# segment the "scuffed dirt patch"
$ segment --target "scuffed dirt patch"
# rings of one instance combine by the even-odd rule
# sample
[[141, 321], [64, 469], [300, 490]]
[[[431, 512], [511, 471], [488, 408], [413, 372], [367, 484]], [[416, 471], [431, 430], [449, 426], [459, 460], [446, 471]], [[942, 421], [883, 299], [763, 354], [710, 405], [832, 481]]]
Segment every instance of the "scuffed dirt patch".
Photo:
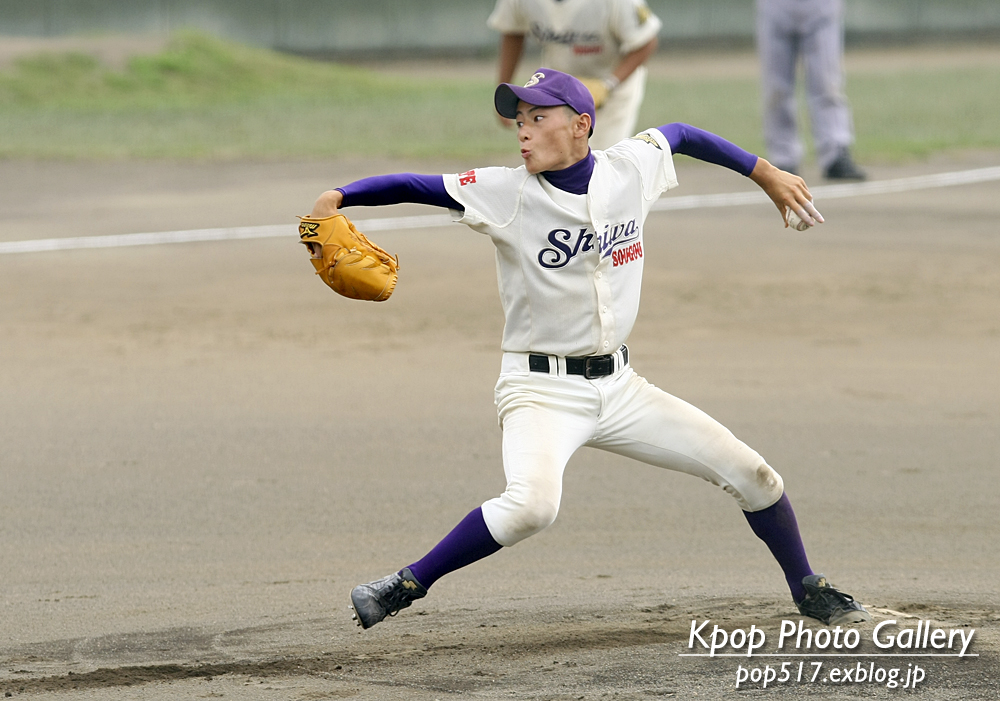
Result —
[[[483, 698], [595, 698], [610, 694], [623, 698], [675, 697], [734, 698], [737, 667], [775, 665], [785, 660], [759, 655], [775, 652], [782, 620], [798, 621], [785, 602], [718, 598], [667, 602], [654, 606], [598, 610], [578, 608], [545, 611], [545, 616], [471, 611], [402, 616], [380, 629], [351, 637], [336, 650], [270, 658], [261, 657], [261, 640], [274, 634], [274, 627], [225, 634], [176, 637], [176, 631], [164, 631], [158, 642], [161, 651], [171, 640], [180, 647], [166, 654], [226, 655], [228, 660], [208, 663], [178, 662], [108, 667], [37, 677], [24, 668], [0, 682], [0, 691], [27, 694], [108, 689], [226, 678], [230, 686], [265, 688], [306, 678], [313, 698], [356, 696], [392, 699], [392, 693], [434, 693]], [[870, 658], [863, 662], [904, 668], [915, 663], [925, 670], [922, 699], [993, 698], [997, 689], [996, 610], [962, 608], [931, 603], [919, 611], [923, 621], [933, 615], [934, 625], [977, 628], [977, 638], [970, 650], [977, 658]], [[692, 621], [708, 620], [728, 630], [760, 628], [768, 635], [768, 644], [753, 658], [680, 656], [705, 650], [688, 647]], [[858, 627], [863, 643], [853, 652], [880, 653], [870, 642], [873, 625], [916, 607], [911, 604], [891, 602], [884, 607], [873, 607], [875, 622]], [[816, 682], [774, 684], [766, 693], [779, 699], [817, 695], [833, 685]], [[878, 698], [887, 691], [885, 684], [853, 683], [837, 686], [841, 698]], [[856, 659], [817, 656], [804, 659], [808, 671], [812, 662], [823, 662], [823, 669], [855, 667]], [[30, 656], [43, 663], [46, 647], [37, 644], [29, 649], [3, 651], [7, 661]], [[206, 649], [202, 640], [243, 640], [244, 649]], [[48, 648], [55, 657], [64, 657], [67, 649], [86, 650], [88, 645], [59, 641]], [[806, 627], [818, 632], [823, 627], [806, 620]], [[912, 628], [916, 617], [899, 623]], [[330, 621], [312, 621], [309, 625], [328, 625]], [[147, 643], [158, 635], [145, 633]], [[445, 632], [428, 632], [429, 626]]]

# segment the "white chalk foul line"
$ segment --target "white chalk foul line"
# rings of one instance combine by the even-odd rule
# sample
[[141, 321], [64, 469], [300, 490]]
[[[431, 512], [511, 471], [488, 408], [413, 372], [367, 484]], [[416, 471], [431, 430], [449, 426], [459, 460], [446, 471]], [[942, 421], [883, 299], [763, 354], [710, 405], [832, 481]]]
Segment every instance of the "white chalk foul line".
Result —
[[[294, 224], [247, 227], [221, 228], [114, 235], [26, 240], [0, 243], [0, 254], [26, 253], [89, 248], [111, 248], [131, 246], [292, 236], [295, 232]], [[1000, 166], [978, 169], [888, 180], [811, 187], [811, 192], [817, 201], [881, 194], [889, 194], [918, 190], [1000, 180]], [[662, 198], [652, 206], [652, 211], [663, 211], [738, 206], [771, 202], [762, 191]], [[378, 231], [440, 227], [453, 222], [449, 214], [436, 214], [404, 217], [356, 219], [355, 224], [363, 231]]]
[[[1000, 166], [978, 169], [888, 180], [819, 186], [809, 189], [816, 201], [881, 194], [887, 194], [1000, 180]], [[727, 193], [712, 195], [699, 195], [661, 199], [653, 205], [652, 210], [659, 211], [722, 207], [766, 203], [771, 201], [762, 190], [738, 193]]]
[[[261, 238], [288, 237], [296, 235], [296, 224], [247, 227], [217, 228], [144, 233], [26, 240], [0, 243], [0, 254], [40, 252], [90, 248], [109, 248], [177, 243]], [[437, 227], [453, 222], [451, 215], [425, 215], [418, 216], [360, 220], [353, 220], [364, 231], [373, 231]]]

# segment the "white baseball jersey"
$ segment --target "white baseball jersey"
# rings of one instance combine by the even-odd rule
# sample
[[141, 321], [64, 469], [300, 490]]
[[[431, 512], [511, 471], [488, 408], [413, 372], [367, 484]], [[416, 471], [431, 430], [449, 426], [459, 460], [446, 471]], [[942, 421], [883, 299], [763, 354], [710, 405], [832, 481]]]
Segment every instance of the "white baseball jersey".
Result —
[[662, 23], [648, 8], [644, 0], [499, 0], [487, 23], [491, 28], [505, 34], [530, 34], [543, 45], [542, 64], [574, 75], [603, 78], [609, 76], [625, 55], [641, 47], [658, 35]]
[[[643, 46], [658, 35], [662, 22], [648, 10], [645, 0], [499, 0], [488, 22], [490, 27], [504, 34], [530, 34], [543, 45], [542, 65], [583, 78], [608, 78], [625, 55]], [[606, 149], [633, 134], [644, 95], [647, 69], [641, 65], [613, 91], [598, 111], [591, 144], [594, 148]]]
[[530, 175], [524, 166], [517, 168], [489, 167], [443, 177], [447, 192], [466, 209], [455, 213], [456, 220], [490, 236], [495, 244], [499, 290], [506, 320], [502, 344], [504, 352], [531, 352], [562, 356], [578, 356], [613, 353], [627, 339], [637, 316], [643, 265], [643, 226], [651, 206], [664, 191], [678, 185], [668, 141], [657, 129], [650, 129], [605, 151], [593, 151], [595, 163], [588, 194], [575, 195], [556, 188], [539, 175]]

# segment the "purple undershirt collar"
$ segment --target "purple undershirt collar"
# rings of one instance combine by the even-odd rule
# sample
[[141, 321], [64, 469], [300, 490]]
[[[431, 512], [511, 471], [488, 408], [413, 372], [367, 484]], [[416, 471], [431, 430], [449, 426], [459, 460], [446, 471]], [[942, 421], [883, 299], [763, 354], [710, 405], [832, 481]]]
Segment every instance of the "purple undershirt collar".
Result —
[[589, 148], [587, 156], [576, 163], [562, 170], [550, 171], [545, 171], [541, 173], [549, 183], [561, 190], [578, 195], [587, 193], [591, 176], [595, 165], [595, 158]]

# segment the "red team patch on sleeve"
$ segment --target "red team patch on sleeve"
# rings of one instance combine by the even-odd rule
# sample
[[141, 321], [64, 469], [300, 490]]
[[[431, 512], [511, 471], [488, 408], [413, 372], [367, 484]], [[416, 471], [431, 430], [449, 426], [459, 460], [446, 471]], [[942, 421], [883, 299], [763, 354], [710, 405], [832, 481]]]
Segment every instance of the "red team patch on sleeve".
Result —
[[460, 186], [464, 186], [470, 184], [474, 184], [476, 180], [475, 170], [471, 170], [466, 172], [458, 174], [459, 184]]
[[623, 248], [617, 249], [612, 253], [613, 267], [624, 265], [642, 257], [642, 251], [641, 242], [636, 242]]

